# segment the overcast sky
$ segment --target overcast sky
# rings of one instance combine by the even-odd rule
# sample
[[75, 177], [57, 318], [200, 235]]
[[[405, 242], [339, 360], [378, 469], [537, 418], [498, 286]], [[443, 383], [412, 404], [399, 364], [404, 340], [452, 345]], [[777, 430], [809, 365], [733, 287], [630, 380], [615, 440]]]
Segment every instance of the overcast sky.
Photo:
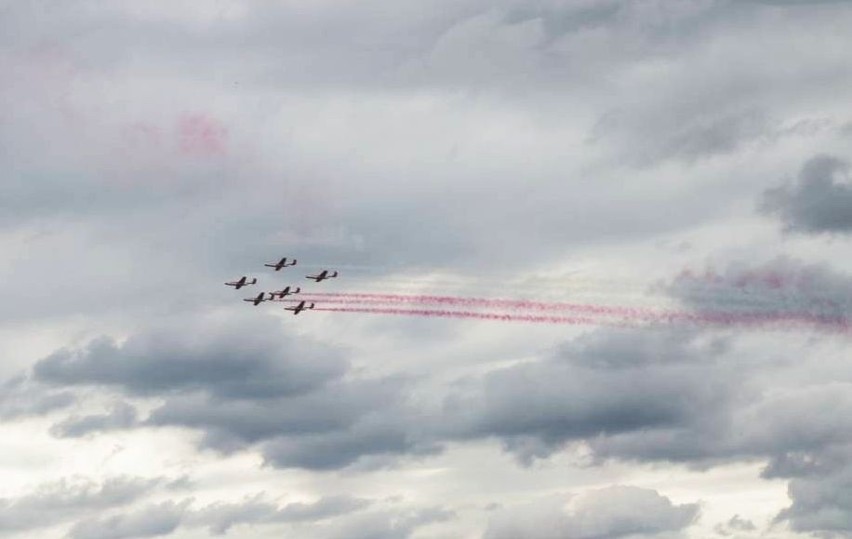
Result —
[[[852, 537], [852, 64], [852, 2], [841, 0], [324, 0], [79, 0], [72, 2], [0, 1], [0, 385], [0, 536], [87, 539], [235, 537], [345, 539], [656, 539]], [[279, 302], [252, 306], [241, 299], [288, 285], [344, 296], [294, 317]], [[315, 284], [303, 276], [324, 268], [340, 270], [340, 278]], [[263, 266], [286, 255], [299, 263], [278, 273]], [[245, 274], [259, 283], [237, 291], [222, 284]], [[319, 311], [321, 307], [385, 309], [385, 313]]]

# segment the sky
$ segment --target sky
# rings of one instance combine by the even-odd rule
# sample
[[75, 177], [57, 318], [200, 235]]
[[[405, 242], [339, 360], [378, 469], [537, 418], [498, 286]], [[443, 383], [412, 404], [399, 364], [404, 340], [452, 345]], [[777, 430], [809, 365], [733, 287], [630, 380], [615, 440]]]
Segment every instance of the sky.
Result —
[[[13, 539], [240, 538], [393, 539], [780, 539], [852, 537], [852, 75], [852, 2], [789, 0], [321, 0], [4, 1], [0, 7], [0, 167], [0, 535]], [[285, 301], [253, 305], [240, 300], [293, 284], [315, 308], [293, 317]], [[339, 277], [316, 284], [304, 277], [322, 269], [339, 270]], [[245, 275], [259, 282], [237, 291], [223, 283]], [[286, 256], [299, 264], [277, 271], [263, 266]]]

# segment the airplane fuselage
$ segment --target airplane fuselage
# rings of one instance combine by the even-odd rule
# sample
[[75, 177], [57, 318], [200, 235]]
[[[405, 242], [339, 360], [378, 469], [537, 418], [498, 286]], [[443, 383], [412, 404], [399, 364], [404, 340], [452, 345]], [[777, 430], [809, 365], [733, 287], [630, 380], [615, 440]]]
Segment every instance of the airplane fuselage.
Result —
[[287, 307], [284, 309], [293, 311], [293, 314], [296, 315], [305, 310], [309, 310], [314, 308], [314, 303], [311, 303], [310, 306], [306, 306], [306, 302], [302, 300], [299, 304], [294, 307]]
[[288, 265], [286, 257], [277, 262], [273, 264], [263, 264], [267, 267], [275, 268], [275, 271], [279, 271], [283, 268], [292, 266], [296, 265], [297, 260], [293, 259]]
[[300, 292], [300, 288], [297, 287], [294, 291], [289, 286], [284, 289], [279, 291], [270, 292], [270, 294], [273, 298], [277, 296], [282, 299], [287, 296], [297, 294]]
[[236, 281], [223, 283], [226, 285], [235, 287], [238, 291], [243, 286], [256, 284], [257, 280], [258, 279], [254, 278], [249, 282], [246, 277], [242, 277], [242, 278]]
[[306, 276], [306, 278], [315, 280], [316, 282], [320, 282], [327, 279], [336, 278], [339, 272], [335, 271], [331, 274], [329, 274], [328, 270], [324, 270], [317, 275], [310, 275]]

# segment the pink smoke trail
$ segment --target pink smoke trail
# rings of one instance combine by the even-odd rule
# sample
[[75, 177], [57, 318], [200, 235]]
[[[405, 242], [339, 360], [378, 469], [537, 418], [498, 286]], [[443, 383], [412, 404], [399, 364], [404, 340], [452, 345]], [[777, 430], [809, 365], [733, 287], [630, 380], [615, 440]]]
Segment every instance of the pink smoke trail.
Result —
[[[763, 326], [774, 325], [790, 327], [803, 325], [850, 332], [850, 323], [846, 318], [821, 316], [808, 313], [761, 312], [752, 313], [713, 311], [696, 312], [612, 306], [602, 306], [520, 300], [473, 298], [446, 296], [382, 294], [375, 293], [310, 293], [301, 298], [323, 304], [387, 305], [414, 304], [437, 304], [458, 307], [506, 308], [518, 310], [547, 311], [569, 311], [585, 313], [598, 318], [583, 318], [584, 323], [612, 323], [603, 317], [611, 317], [632, 323], [645, 322], [659, 324], [681, 323], [720, 326]], [[402, 309], [375, 309], [361, 312], [377, 312], [383, 310], [396, 311], [385, 314], [397, 314]], [[537, 318], [554, 320], [561, 317], [544, 316]], [[412, 310], [407, 314], [418, 314], [419, 310]], [[461, 312], [457, 311], [423, 311], [428, 312]], [[495, 318], [485, 318], [496, 320], [507, 318]], [[490, 313], [471, 313], [485, 315]], [[521, 316], [515, 314], [506, 316]]]
[[350, 299], [354, 302], [361, 302], [365, 300], [415, 304], [441, 304], [456, 307], [474, 307], [539, 311], [570, 311], [598, 315], [623, 316], [638, 317], [645, 316], [654, 317], [658, 315], [659, 311], [641, 308], [602, 306], [566, 303], [553, 303], [525, 300], [495, 299], [431, 295], [415, 295], [364, 293], [327, 293], [313, 292], [305, 296], [313, 297], [318, 301], [338, 300], [338, 298]]
[[338, 307], [322, 307], [318, 306], [313, 311], [360, 313], [397, 315], [408, 315], [426, 317], [453, 318], [461, 318], [483, 320], [558, 324], [581, 325], [597, 325], [601, 322], [592, 318], [578, 317], [545, 316], [535, 315], [523, 315], [504, 313], [489, 313], [481, 312], [419, 309], [376, 308]]

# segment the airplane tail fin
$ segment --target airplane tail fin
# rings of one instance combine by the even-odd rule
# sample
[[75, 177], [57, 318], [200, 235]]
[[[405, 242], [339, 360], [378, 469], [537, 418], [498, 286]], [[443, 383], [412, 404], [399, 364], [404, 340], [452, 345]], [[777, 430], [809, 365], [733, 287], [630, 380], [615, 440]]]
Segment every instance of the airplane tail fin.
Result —
[[316, 304], [312, 303], [311, 302], [310, 307], [307, 308], [312, 309], [316, 306], [314, 305]]
[[257, 278], [253, 278], [251, 284], [256, 284], [257, 282]]
[[300, 287], [297, 287], [293, 293], [300, 293], [301, 290]]
[[335, 270], [332, 276], [333, 277], [337, 277], [338, 275], [338, 271]]

